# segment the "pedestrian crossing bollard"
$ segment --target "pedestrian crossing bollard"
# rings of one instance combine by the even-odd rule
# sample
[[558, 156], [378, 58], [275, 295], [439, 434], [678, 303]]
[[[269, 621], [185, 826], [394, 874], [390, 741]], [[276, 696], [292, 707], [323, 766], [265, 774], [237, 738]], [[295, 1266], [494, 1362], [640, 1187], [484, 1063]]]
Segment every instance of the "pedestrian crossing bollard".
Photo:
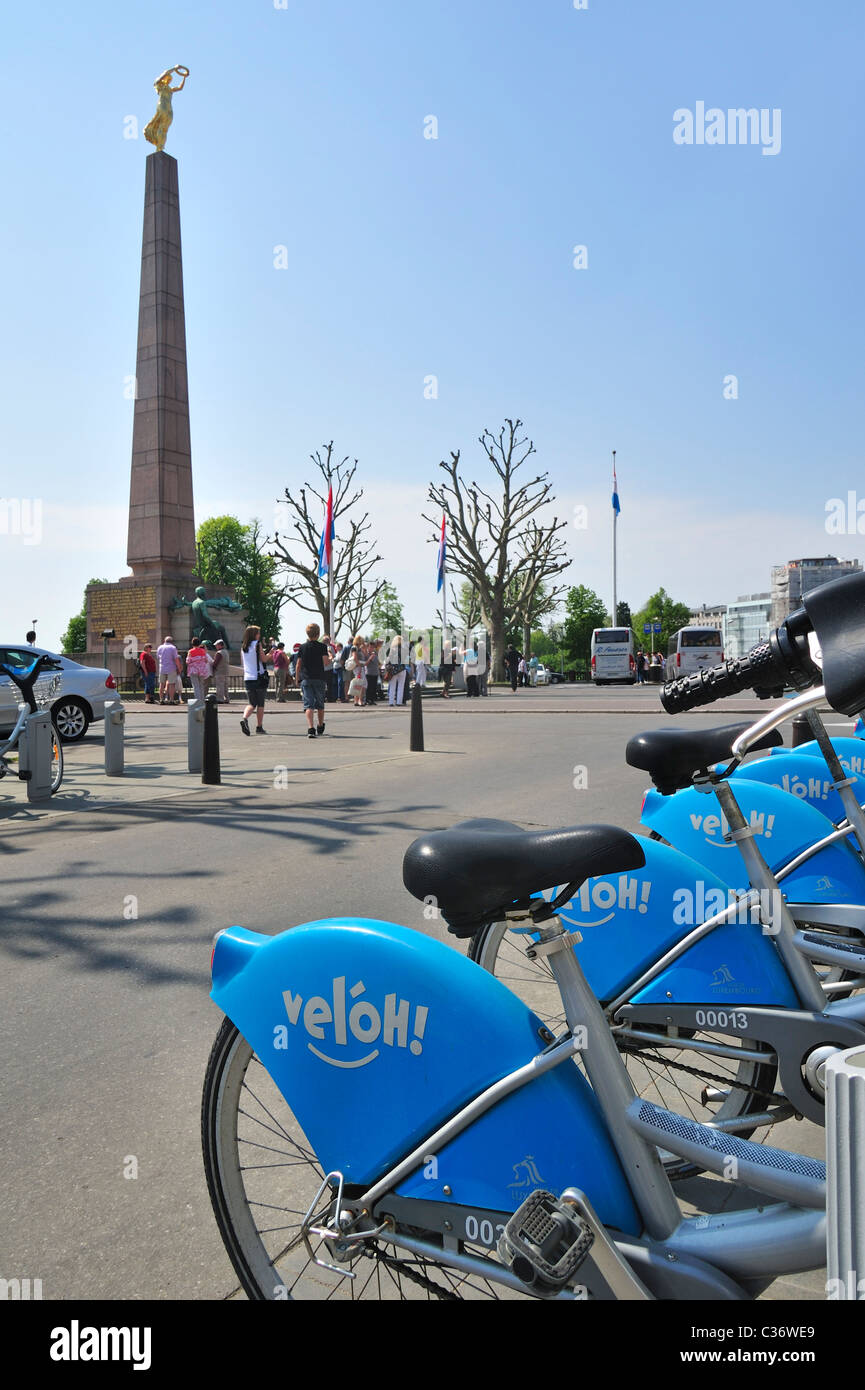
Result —
[[412, 690], [411, 699], [410, 724], [410, 751], [424, 751], [424, 742], [422, 708], [422, 688], [416, 683]]
[[827, 1189], [827, 1296], [829, 1300], [865, 1300], [865, 1051], [861, 1046], [831, 1056], [825, 1064]]
[[124, 749], [125, 711], [120, 701], [110, 701], [105, 705], [104, 728], [104, 762], [106, 776], [122, 776], [124, 772]]
[[218, 717], [218, 709], [215, 695], [208, 695], [204, 705], [202, 783], [209, 785], [221, 785], [221, 780]]
[[31, 714], [19, 738], [19, 778], [26, 781], [28, 802], [41, 802], [51, 798], [53, 747], [53, 729], [50, 711], [44, 710]]
[[204, 702], [198, 701], [193, 701], [188, 704], [187, 727], [188, 749], [188, 772], [193, 773], [200, 773], [202, 769], [205, 708]]

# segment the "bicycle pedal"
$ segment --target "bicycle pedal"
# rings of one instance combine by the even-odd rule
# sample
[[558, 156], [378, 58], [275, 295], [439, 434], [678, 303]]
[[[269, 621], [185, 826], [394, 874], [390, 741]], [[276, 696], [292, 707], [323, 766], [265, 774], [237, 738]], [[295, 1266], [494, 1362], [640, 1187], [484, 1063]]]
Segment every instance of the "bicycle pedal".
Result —
[[536, 1189], [523, 1203], [509, 1220], [498, 1243], [498, 1252], [501, 1259], [523, 1283], [537, 1292], [556, 1293], [567, 1285], [590, 1251], [594, 1240], [592, 1229], [580, 1216], [572, 1204], [563, 1202], [548, 1191]]

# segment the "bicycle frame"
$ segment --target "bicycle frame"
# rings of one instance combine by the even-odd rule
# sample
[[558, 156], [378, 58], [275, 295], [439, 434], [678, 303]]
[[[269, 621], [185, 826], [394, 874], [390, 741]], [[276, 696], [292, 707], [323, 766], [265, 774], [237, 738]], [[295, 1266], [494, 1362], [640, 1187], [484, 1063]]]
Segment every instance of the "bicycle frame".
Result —
[[[496, 1225], [519, 1205], [524, 1192], [510, 1177], [514, 1158], [529, 1147], [540, 1183], [558, 1192], [576, 1185], [598, 1213], [596, 1244], [583, 1281], [591, 1289], [603, 1284], [618, 1297], [670, 1296], [739, 1299], [749, 1296], [738, 1281], [822, 1266], [824, 1257], [822, 1165], [737, 1140], [750, 1181], [783, 1203], [728, 1217], [683, 1217], [653, 1140], [640, 1130], [648, 1121], [634, 1110], [636, 1096], [612, 1035], [559, 919], [553, 918], [527, 948], [545, 955], [561, 995], [568, 1025], [565, 1035], [550, 1041], [534, 1016], [505, 986], [442, 944], [390, 924], [344, 920], [308, 925], [271, 938], [235, 928], [219, 935], [215, 948], [213, 997], [246, 1037], [297, 1117], [326, 1171], [331, 1194], [353, 1182], [338, 1226], [325, 1227], [308, 1212], [306, 1229], [340, 1243], [374, 1238], [523, 1290], [507, 1269], [461, 1248], [477, 1242], [477, 1226], [489, 1224], [491, 1248]], [[691, 1125], [685, 1141], [704, 1146], [707, 1166], [720, 1171], [722, 1152], [710, 1129]], [[375, 999], [386, 988], [384, 1014], [365, 1002], [346, 1031], [344, 1010], [350, 997]], [[423, 1068], [406, 1043], [421, 1025]], [[346, 972], [321, 994], [309, 994], [337, 969]], [[432, 1235], [428, 1240], [399, 1231], [399, 1220]], [[569, 1062], [578, 1050], [589, 1082]], [[418, 1023], [417, 989], [426, 1001]], [[279, 1016], [289, 1021], [279, 1042]], [[356, 977], [364, 987], [342, 991]]]

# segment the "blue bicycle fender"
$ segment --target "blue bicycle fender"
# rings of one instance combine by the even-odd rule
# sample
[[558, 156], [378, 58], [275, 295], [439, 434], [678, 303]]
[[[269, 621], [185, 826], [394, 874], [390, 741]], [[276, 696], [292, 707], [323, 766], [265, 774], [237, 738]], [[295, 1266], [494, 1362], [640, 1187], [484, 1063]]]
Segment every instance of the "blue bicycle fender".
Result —
[[[822, 761], [819, 766], [806, 744], [779, 757], [758, 760], [739, 767], [729, 778], [737, 785], [742, 780], [757, 781], [774, 786], [814, 807], [836, 824], [847, 817], [840, 795], [834, 788], [834, 781], [815, 742], [816, 756]], [[848, 767], [844, 769], [852, 779], [854, 793], [861, 803], [865, 798], [865, 781]], [[865, 760], [861, 755], [855, 760], [861, 765]]]
[[[712, 870], [729, 885], [744, 891], [750, 886], [744, 863], [734, 844], [723, 838], [728, 828], [715, 798], [691, 788], [666, 798], [652, 789], [645, 794], [641, 821], [683, 852]], [[834, 830], [832, 823], [814, 807], [777, 788], [744, 777], [736, 781], [736, 795], [744, 815], [754, 831], [757, 844], [773, 871]], [[783, 892], [791, 901], [821, 903], [865, 903], [865, 868], [850, 846], [837, 842], [819, 851], [783, 880]]]
[[[860, 737], [831, 738], [831, 743], [846, 773], [861, 779], [865, 774], [865, 747]], [[814, 740], [799, 745], [793, 750], [782, 748], [770, 750], [773, 757], [782, 756], [805, 756], [811, 758], [823, 759], [819, 744]], [[748, 763], [741, 769], [746, 775], [749, 768], [756, 764]], [[828, 779], [829, 773], [824, 761], [825, 774]]]
[[[605, 1003], [622, 993], [693, 928], [735, 901], [735, 890], [700, 863], [664, 843], [640, 839], [647, 863], [639, 871], [588, 880], [559, 914], [565, 924], [581, 933], [582, 941], [573, 947], [593, 992]], [[775, 949], [756, 923], [738, 920], [718, 927], [705, 939], [709, 949], [703, 954], [692, 948], [664, 973], [662, 987], [652, 983], [634, 998], [642, 1002], [663, 1002], [668, 997], [680, 1002], [710, 1003], [716, 996], [716, 972], [722, 966], [726, 984], [731, 978], [740, 985], [739, 993], [725, 994], [725, 1000], [796, 1008], [797, 999]]]
[[[371, 1184], [483, 1089], [533, 1059], [543, 1048], [538, 1018], [496, 978], [446, 945], [396, 925], [346, 917], [302, 925], [271, 938], [236, 926], [219, 935], [214, 952], [212, 997], [248, 1041], [292, 1109], [325, 1172], [337, 1168], [351, 1184]], [[452, 1187], [451, 1201], [514, 1211], [527, 1193], [514, 1184], [514, 1167], [529, 1157], [555, 1192], [572, 1183], [586, 1191], [605, 1223], [634, 1234], [641, 1227], [627, 1183], [589, 1086], [576, 1066], [568, 1060], [500, 1103], [452, 1145], [446, 1164], [438, 1154], [438, 1178], [417, 1177], [424, 1197], [444, 1199], [443, 1185]]]

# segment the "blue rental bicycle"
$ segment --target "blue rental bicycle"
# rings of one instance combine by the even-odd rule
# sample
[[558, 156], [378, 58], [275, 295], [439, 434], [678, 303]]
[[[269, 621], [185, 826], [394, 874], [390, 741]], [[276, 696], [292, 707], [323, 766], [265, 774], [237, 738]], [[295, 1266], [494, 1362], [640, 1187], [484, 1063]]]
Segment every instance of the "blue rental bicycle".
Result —
[[[799, 708], [826, 700], [822, 686], [748, 726], [661, 729], [630, 739], [626, 760], [653, 776], [657, 808], [643, 821], [665, 830], [681, 855], [666, 842], [643, 842], [647, 866], [633, 874], [588, 881], [562, 912], [563, 920], [581, 930], [580, 961], [618, 1039], [638, 1093], [716, 1127], [748, 1137], [796, 1114], [823, 1123], [823, 1066], [838, 1046], [853, 1046], [865, 1019], [863, 996], [850, 997], [865, 984], [865, 893], [861, 857], [834, 826], [815, 808], [781, 790], [748, 780], [753, 763], [738, 766], [748, 750], [781, 743], [776, 727]], [[520, 935], [506, 922], [491, 922], [471, 939], [470, 957], [506, 982], [553, 1028], [561, 1008], [555, 986], [543, 961], [526, 961]], [[663, 694], [681, 708], [712, 698], [767, 679], [766, 655], [761, 648], [750, 657], [668, 685]], [[797, 648], [789, 636], [808, 616], [795, 614], [774, 638], [783, 654], [769, 674], [800, 687], [821, 678], [804, 639]], [[856, 576], [828, 596], [843, 612], [860, 612], [865, 576]], [[670, 1160], [671, 1173], [690, 1173], [693, 1168]], [[832, 1042], [835, 1023], [841, 1023], [845, 1041]]]
[[[60, 663], [48, 656], [38, 656], [29, 667], [10, 666], [0, 663], [0, 674], [8, 677], [20, 690], [22, 699], [17, 720], [12, 731], [5, 740], [0, 740], [0, 779], [13, 771], [22, 776], [20, 768], [15, 765], [21, 737], [31, 716], [41, 708], [49, 708], [59, 688], [61, 678], [56, 675], [45, 678], [48, 672], [57, 672], [62, 669]], [[63, 776], [63, 753], [61, 740], [52, 719], [51, 786], [51, 795], [55, 794], [61, 785]]]
[[[528, 833], [497, 822], [475, 822], [418, 838], [404, 856], [403, 882], [419, 900], [434, 897], [451, 932], [472, 939], [494, 923], [520, 933], [526, 961], [543, 963], [559, 994], [559, 1017], [552, 1027], [504, 982], [443, 944], [393, 924], [348, 917], [306, 924], [271, 938], [236, 926], [219, 933], [214, 944], [212, 997], [225, 1014], [208, 1063], [202, 1105], [202, 1138], [208, 1186], [219, 1229], [244, 1291], [253, 1299], [593, 1298], [742, 1300], [754, 1297], [782, 1273], [822, 1267], [825, 1257], [825, 1171], [821, 1162], [741, 1137], [742, 1116], [709, 1125], [637, 1093], [622, 1052], [689, 1043], [708, 1029], [720, 1033], [740, 1065], [777, 1067], [783, 1094], [770, 1098], [807, 1114], [821, 1113], [819, 1046], [848, 1047], [865, 1039], [858, 997], [828, 1002], [794, 918], [783, 900], [754, 923], [735, 923], [739, 900], [685, 932], [676, 927], [670, 947], [657, 955], [669, 904], [651, 914], [638, 877], [656, 854], [684, 874], [688, 861], [676, 851], [607, 825]], [[822, 642], [825, 697], [842, 714], [865, 704], [865, 625], [846, 604], [839, 628], [819, 604], [788, 621], [786, 661], [805, 659], [799, 640], [813, 628]], [[586, 883], [626, 884], [651, 939], [645, 968], [581, 929], [574, 908]], [[761, 1204], [732, 1214], [684, 1216], [661, 1155], [757, 1190]], [[775, 893], [778, 887], [731, 792], [725, 814], [759, 889]], [[714, 790], [716, 742], [685, 757]], [[605, 1001], [591, 976], [603, 966], [610, 981], [630, 971], [631, 982]], [[843, 644], [864, 653], [855, 678], [835, 660]], [[695, 892], [707, 870], [692, 861], [692, 873], [678, 881]], [[732, 992], [718, 995], [709, 1020], [712, 982]]]

